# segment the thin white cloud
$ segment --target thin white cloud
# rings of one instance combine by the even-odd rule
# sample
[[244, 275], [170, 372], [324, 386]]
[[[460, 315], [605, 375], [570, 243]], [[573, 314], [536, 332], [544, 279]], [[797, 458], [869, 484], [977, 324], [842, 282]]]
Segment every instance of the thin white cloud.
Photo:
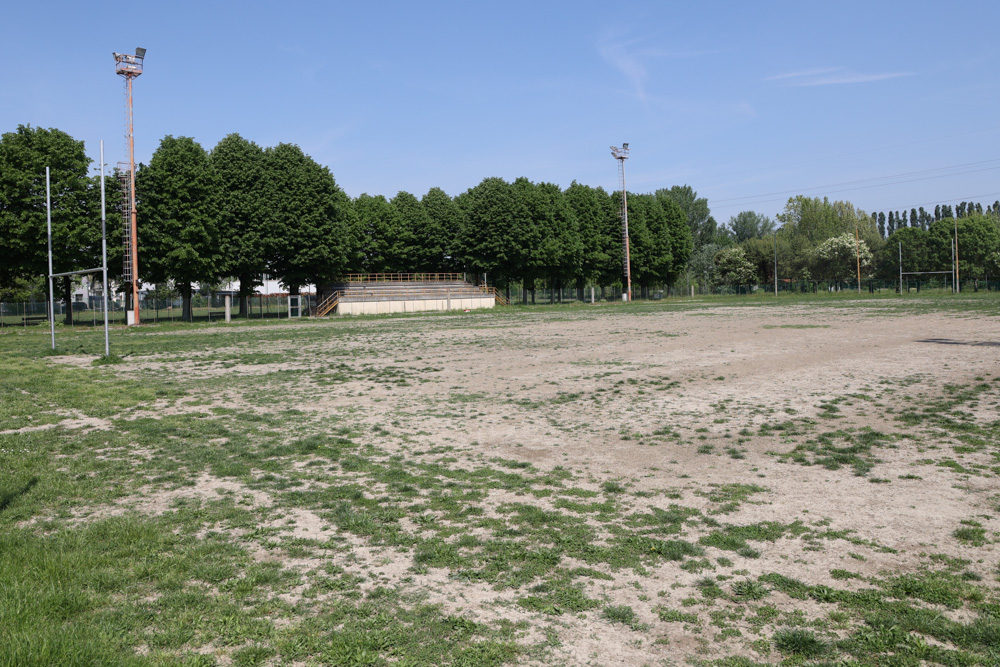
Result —
[[599, 45], [599, 52], [604, 59], [623, 73], [633, 88], [638, 99], [645, 102], [646, 98], [645, 83], [647, 76], [647, 70], [637, 54], [629, 48], [638, 40], [617, 41], [605, 40]]
[[835, 72], [844, 68], [832, 67], [834, 68], [827, 67], [829, 68], [818, 68], [807, 70], [786, 73], [770, 76], [763, 79], [766, 81], [792, 79], [808, 77], [813, 77], [834, 72]]
[[873, 82], [909, 76], [913, 76], [913, 72], [896, 72], [869, 74], [865, 74], [851, 72], [847, 73], [819, 77], [811, 81], [800, 83], [799, 86], [813, 86], [832, 85]]
[[832, 68], [817, 68], [809, 70], [785, 73], [766, 77], [764, 81], [783, 81], [787, 85], [801, 87], [867, 83], [914, 75], [912, 72], [861, 73], [841, 67]]

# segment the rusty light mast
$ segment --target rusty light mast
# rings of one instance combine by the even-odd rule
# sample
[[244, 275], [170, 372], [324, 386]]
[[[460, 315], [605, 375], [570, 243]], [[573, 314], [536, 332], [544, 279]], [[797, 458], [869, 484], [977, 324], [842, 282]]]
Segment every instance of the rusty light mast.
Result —
[[116, 73], [124, 78], [126, 105], [125, 125], [128, 150], [128, 162], [119, 163], [119, 178], [122, 188], [125, 257], [124, 262], [124, 279], [132, 284], [132, 316], [129, 324], [139, 324], [138, 264], [137, 223], [135, 185], [135, 164], [134, 151], [132, 93], [133, 80], [142, 74], [144, 57], [146, 53], [146, 48], [136, 48], [134, 55], [113, 53], [116, 64]]
[[625, 180], [625, 161], [629, 156], [629, 144], [624, 142], [621, 148], [615, 146], [611, 147], [612, 155], [619, 163], [619, 184], [622, 192], [620, 212], [622, 223], [622, 234], [624, 253], [624, 267], [625, 289], [622, 296], [623, 301], [632, 301], [630, 266], [630, 250], [627, 211], [627, 196]]

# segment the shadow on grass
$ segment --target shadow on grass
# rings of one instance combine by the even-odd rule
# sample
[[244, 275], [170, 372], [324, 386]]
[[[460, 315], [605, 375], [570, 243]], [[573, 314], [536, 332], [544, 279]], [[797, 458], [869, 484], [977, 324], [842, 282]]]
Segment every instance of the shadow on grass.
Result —
[[38, 482], [38, 478], [33, 476], [21, 489], [7, 493], [0, 494], [0, 514], [4, 511], [18, 498], [28, 493]]

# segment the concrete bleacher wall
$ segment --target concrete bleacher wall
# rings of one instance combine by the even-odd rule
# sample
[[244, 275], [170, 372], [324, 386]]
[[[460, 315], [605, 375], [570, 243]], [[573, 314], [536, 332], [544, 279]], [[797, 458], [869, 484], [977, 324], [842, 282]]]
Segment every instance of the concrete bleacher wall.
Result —
[[389, 300], [341, 301], [338, 306], [337, 313], [344, 315], [360, 315], [436, 311], [459, 310], [485, 308], [492, 308], [496, 304], [493, 295], [484, 295], [480, 297], [429, 298]]
[[496, 303], [495, 295], [483, 291], [473, 284], [463, 281], [366, 281], [331, 285], [330, 290], [341, 292], [336, 312], [342, 315], [362, 315], [493, 308]]

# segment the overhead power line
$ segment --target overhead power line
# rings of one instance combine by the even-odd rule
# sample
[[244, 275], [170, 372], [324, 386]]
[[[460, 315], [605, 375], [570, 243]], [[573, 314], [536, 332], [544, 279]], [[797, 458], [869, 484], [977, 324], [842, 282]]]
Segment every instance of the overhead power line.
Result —
[[[716, 203], [721, 203], [787, 194], [799, 194], [806, 192], [870, 182], [878, 180], [883, 180], [930, 173], [1000, 162], [1000, 158], [936, 168], [869, 178], [798, 189], [766, 193], [716, 200]], [[984, 171], [985, 169], [976, 170], [939, 175], [942, 177]], [[892, 185], [897, 183], [887, 183], [865, 186], [863, 187], [877, 187], [881, 185]], [[897, 182], [902, 183], [911, 182], [910, 180]], [[928, 180], [926, 179], [911, 179], [915, 180]]]

